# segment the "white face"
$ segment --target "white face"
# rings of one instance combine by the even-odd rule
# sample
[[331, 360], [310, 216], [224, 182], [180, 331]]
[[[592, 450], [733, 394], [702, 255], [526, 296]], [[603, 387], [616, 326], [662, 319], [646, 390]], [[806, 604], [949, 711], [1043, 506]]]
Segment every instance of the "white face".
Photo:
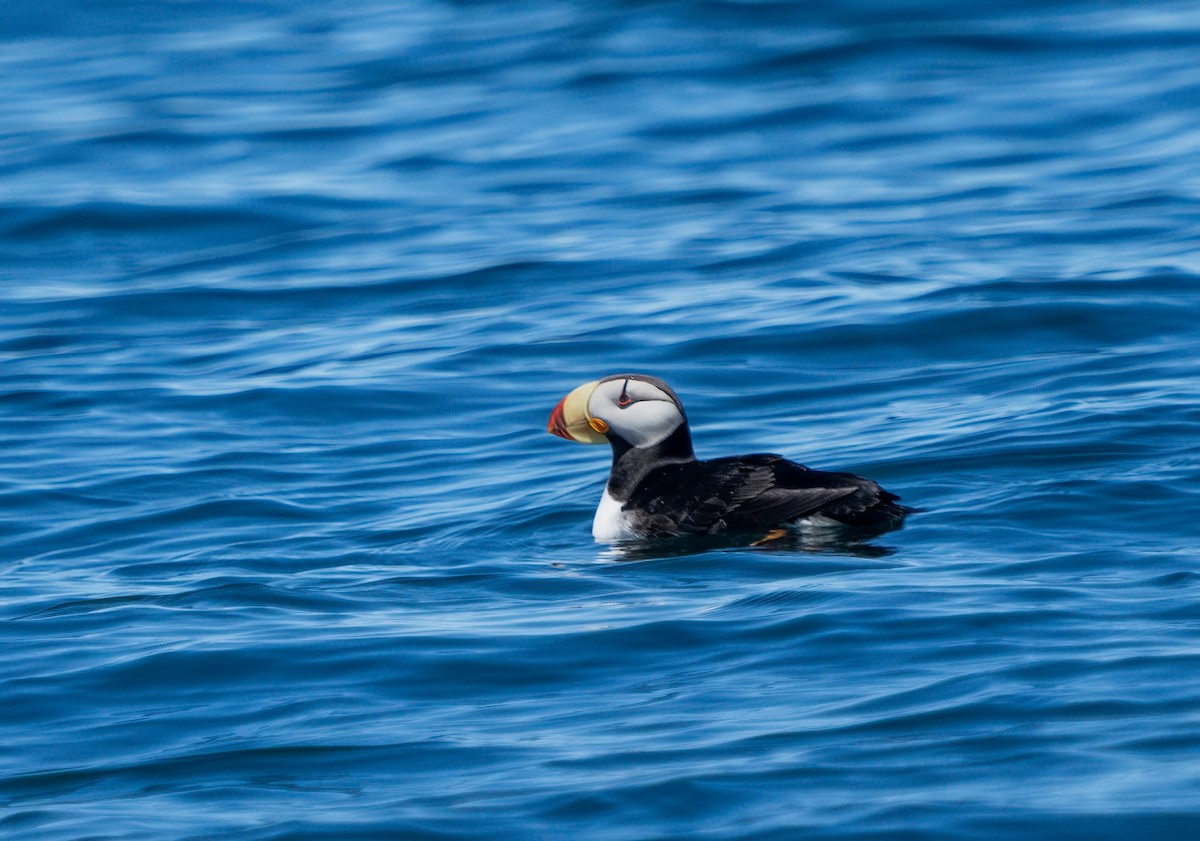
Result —
[[588, 414], [607, 423], [613, 432], [635, 447], [650, 447], [662, 442], [684, 422], [684, 415], [671, 395], [649, 382], [633, 378], [621, 378], [599, 382], [588, 402]]

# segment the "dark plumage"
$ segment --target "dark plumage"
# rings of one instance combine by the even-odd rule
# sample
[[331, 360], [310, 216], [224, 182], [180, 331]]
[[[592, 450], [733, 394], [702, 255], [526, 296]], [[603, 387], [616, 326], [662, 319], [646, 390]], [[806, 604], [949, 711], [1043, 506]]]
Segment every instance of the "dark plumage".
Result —
[[730, 531], [761, 532], [819, 514], [847, 526], [873, 530], [895, 528], [910, 510], [895, 503], [899, 498], [870, 480], [845, 473], [815, 471], [773, 454], [757, 454], [708, 460], [671, 463], [652, 468], [630, 492], [625, 508], [635, 528], [648, 537], [717, 534]]

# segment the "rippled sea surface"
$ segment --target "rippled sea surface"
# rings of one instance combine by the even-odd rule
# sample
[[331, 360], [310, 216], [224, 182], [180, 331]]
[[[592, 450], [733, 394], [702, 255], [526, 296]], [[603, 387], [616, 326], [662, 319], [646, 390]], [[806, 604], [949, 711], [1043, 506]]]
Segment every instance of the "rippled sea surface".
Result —
[[[282, 3], [54, 1], [0, 11], [0, 835], [15, 839], [668, 839], [1196, 839], [1200, 833], [1200, 23], [1193, 3], [913, 2]], [[548, 410], [575, 384], [624, 369], [662, 375], [683, 395], [701, 457], [771, 450], [817, 467], [868, 474], [925, 511], [865, 547], [648, 547], [624, 556], [592, 541], [589, 524], [608, 469], [608, 453], [545, 435]]]

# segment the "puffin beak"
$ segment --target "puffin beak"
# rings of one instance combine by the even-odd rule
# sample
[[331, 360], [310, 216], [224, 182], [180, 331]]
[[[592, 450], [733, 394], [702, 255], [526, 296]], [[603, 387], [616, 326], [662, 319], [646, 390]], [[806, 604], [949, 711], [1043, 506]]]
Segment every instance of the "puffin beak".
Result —
[[562, 438], [580, 443], [595, 444], [608, 443], [604, 433], [608, 428], [604, 421], [590, 417], [587, 410], [589, 400], [600, 381], [592, 381], [579, 386], [568, 394], [556, 405], [551, 414], [547, 426], [547, 431]]

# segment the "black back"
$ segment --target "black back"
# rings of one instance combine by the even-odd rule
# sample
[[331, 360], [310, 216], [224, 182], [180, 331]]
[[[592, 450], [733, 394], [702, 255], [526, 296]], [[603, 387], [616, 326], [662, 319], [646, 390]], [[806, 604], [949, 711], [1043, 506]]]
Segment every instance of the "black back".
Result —
[[872, 481], [851, 474], [815, 471], [771, 453], [745, 456], [664, 464], [648, 470], [631, 491], [626, 507], [638, 530], [651, 537], [714, 534], [730, 531], [765, 531], [813, 514], [822, 514], [846, 525], [873, 528], [895, 528], [910, 510], [894, 503], [898, 498]]

